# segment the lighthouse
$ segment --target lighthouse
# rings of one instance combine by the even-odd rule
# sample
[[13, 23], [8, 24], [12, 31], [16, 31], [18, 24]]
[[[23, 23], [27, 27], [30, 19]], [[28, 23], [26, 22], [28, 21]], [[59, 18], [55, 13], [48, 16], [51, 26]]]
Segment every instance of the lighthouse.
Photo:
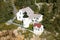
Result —
[[27, 12], [24, 12], [23, 15], [24, 15], [23, 18], [23, 26], [24, 28], [28, 28], [30, 23], [30, 21], [28, 17], [29, 17], [27, 14]]

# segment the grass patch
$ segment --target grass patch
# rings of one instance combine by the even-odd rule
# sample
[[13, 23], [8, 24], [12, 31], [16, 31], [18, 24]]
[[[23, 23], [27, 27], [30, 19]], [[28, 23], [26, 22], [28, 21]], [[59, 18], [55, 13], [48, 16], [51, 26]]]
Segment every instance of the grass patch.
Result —
[[13, 22], [18, 24], [22, 24], [23, 22], [22, 21], [18, 21], [16, 18]]
[[30, 23], [29, 28], [26, 29], [33, 30], [33, 24], [31, 24]]
[[0, 26], [0, 31], [5, 30], [10, 30], [18, 28], [17, 27], [17, 26], [12, 24], [10, 25], [6, 25], [5, 23], [1, 23]]

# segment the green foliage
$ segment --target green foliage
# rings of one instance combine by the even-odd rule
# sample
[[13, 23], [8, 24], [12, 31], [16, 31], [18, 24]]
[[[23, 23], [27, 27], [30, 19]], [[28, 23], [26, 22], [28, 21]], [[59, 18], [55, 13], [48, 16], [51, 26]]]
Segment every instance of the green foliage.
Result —
[[28, 7], [29, 6], [30, 7], [35, 11], [39, 10], [37, 8], [37, 7], [34, 2], [36, 1], [34, 0], [16, 0], [15, 3], [15, 4], [18, 10], [19, 9], [20, 9], [24, 7]]
[[34, 0], [16, 0], [15, 3], [16, 6], [20, 6], [20, 8], [23, 8], [23, 5], [25, 7], [31, 5], [35, 4], [34, 3], [33, 4]]
[[32, 10], [36, 12], [38, 12], [39, 11], [37, 6], [35, 4], [28, 7], [31, 7]]
[[47, 4], [44, 3], [42, 6], [42, 7], [39, 12], [40, 14], [45, 15], [48, 13], [48, 8]]
[[56, 3], [53, 3], [53, 9], [52, 7], [53, 13], [57, 13], [58, 12], [58, 8]]
[[16, 27], [18, 26], [11, 24], [12, 25], [7, 25], [3, 23], [1, 23], [0, 26], [0, 31], [5, 30], [9, 30], [18, 28]]
[[12, 18], [13, 18], [13, 11], [12, 13], [13, 9], [10, 3], [4, 2], [5, 1], [0, 1], [0, 23], [6, 22], [8, 20]]
[[36, 0], [37, 3], [39, 3], [43, 0]]
[[60, 33], [60, 15], [58, 18], [57, 16], [53, 23], [53, 26], [55, 26], [55, 31], [59, 33]]
[[[46, 30], [52, 32], [53, 33], [55, 31], [59, 33], [60, 33], [59, 31], [60, 31], [59, 27], [60, 29], [59, 25], [60, 27], [60, 20], [59, 22], [60, 18], [59, 19], [60, 16], [58, 17], [55, 16], [58, 15], [60, 15], [59, 13], [55, 12], [57, 13], [53, 13], [56, 11], [53, 12], [53, 11], [50, 13], [48, 13], [48, 6], [45, 4], [44, 4], [41, 9], [39, 13], [43, 15], [44, 15], [43, 18], [42, 24], [43, 24]], [[53, 20], [54, 15], [56, 18], [55, 19], [54, 21], [50, 21], [52, 18]], [[55, 15], [55, 14], [56, 14], [57, 15]]]
[[26, 29], [33, 30], [33, 24], [31, 24], [30, 23], [29, 28]]
[[48, 0], [36, 0], [37, 3], [43, 2], [47, 2], [48, 4]]
[[57, 0], [36, 0], [37, 3], [43, 2], [52, 3], [57, 2]]
[[18, 21], [16, 18], [13, 22], [19, 24], [23, 24], [22, 21]]
[[3, 0], [0, 0], [1, 3]]

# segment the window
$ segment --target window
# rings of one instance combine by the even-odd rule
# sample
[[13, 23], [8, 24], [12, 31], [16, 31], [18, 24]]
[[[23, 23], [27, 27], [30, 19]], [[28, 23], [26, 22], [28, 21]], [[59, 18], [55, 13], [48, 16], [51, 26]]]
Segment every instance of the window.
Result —
[[39, 32], [39, 29], [38, 30]]
[[35, 22], [38, 22], [36, 19]]
[[42, 28], [41, 29], [42, 31]]
[[35, 21], [33, 20], [32, 20], [33, 22]]
[[34, 18], [35, 20], [35, 17]]
[[20, 14], [21, 16], [21, 11]]
[[37, 28], [36, 29], [37, 31]]
[[21, 18], [20, 15], [19, 18]]
[[40, 18], [35, 18], [38, 19]]

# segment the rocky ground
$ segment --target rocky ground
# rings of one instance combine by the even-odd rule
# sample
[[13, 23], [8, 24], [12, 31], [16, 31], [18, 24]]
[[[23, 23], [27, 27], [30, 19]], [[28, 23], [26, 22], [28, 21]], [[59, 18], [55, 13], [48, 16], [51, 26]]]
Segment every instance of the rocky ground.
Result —
[[20, 27], [14, 30], [6, 30], [0, 31], [0, 40], [38, 40], [36, 39], [41, 40], [56, 40], [54, 36], [54, 35], [56, 36], [60, 35], [58, 33], [54, 34], [50, 33], [51, 32], [45, 31], [41, 34], [43, 35], [38, 36], [34, 34], [27, 30], [23, 29], [21, 29]]
[[0, 40], [24, 40], [24, 35], [14, 35], [16, 34], [12, 32], [15, 30], [2, 30], [4, 31], [0, 31]]

